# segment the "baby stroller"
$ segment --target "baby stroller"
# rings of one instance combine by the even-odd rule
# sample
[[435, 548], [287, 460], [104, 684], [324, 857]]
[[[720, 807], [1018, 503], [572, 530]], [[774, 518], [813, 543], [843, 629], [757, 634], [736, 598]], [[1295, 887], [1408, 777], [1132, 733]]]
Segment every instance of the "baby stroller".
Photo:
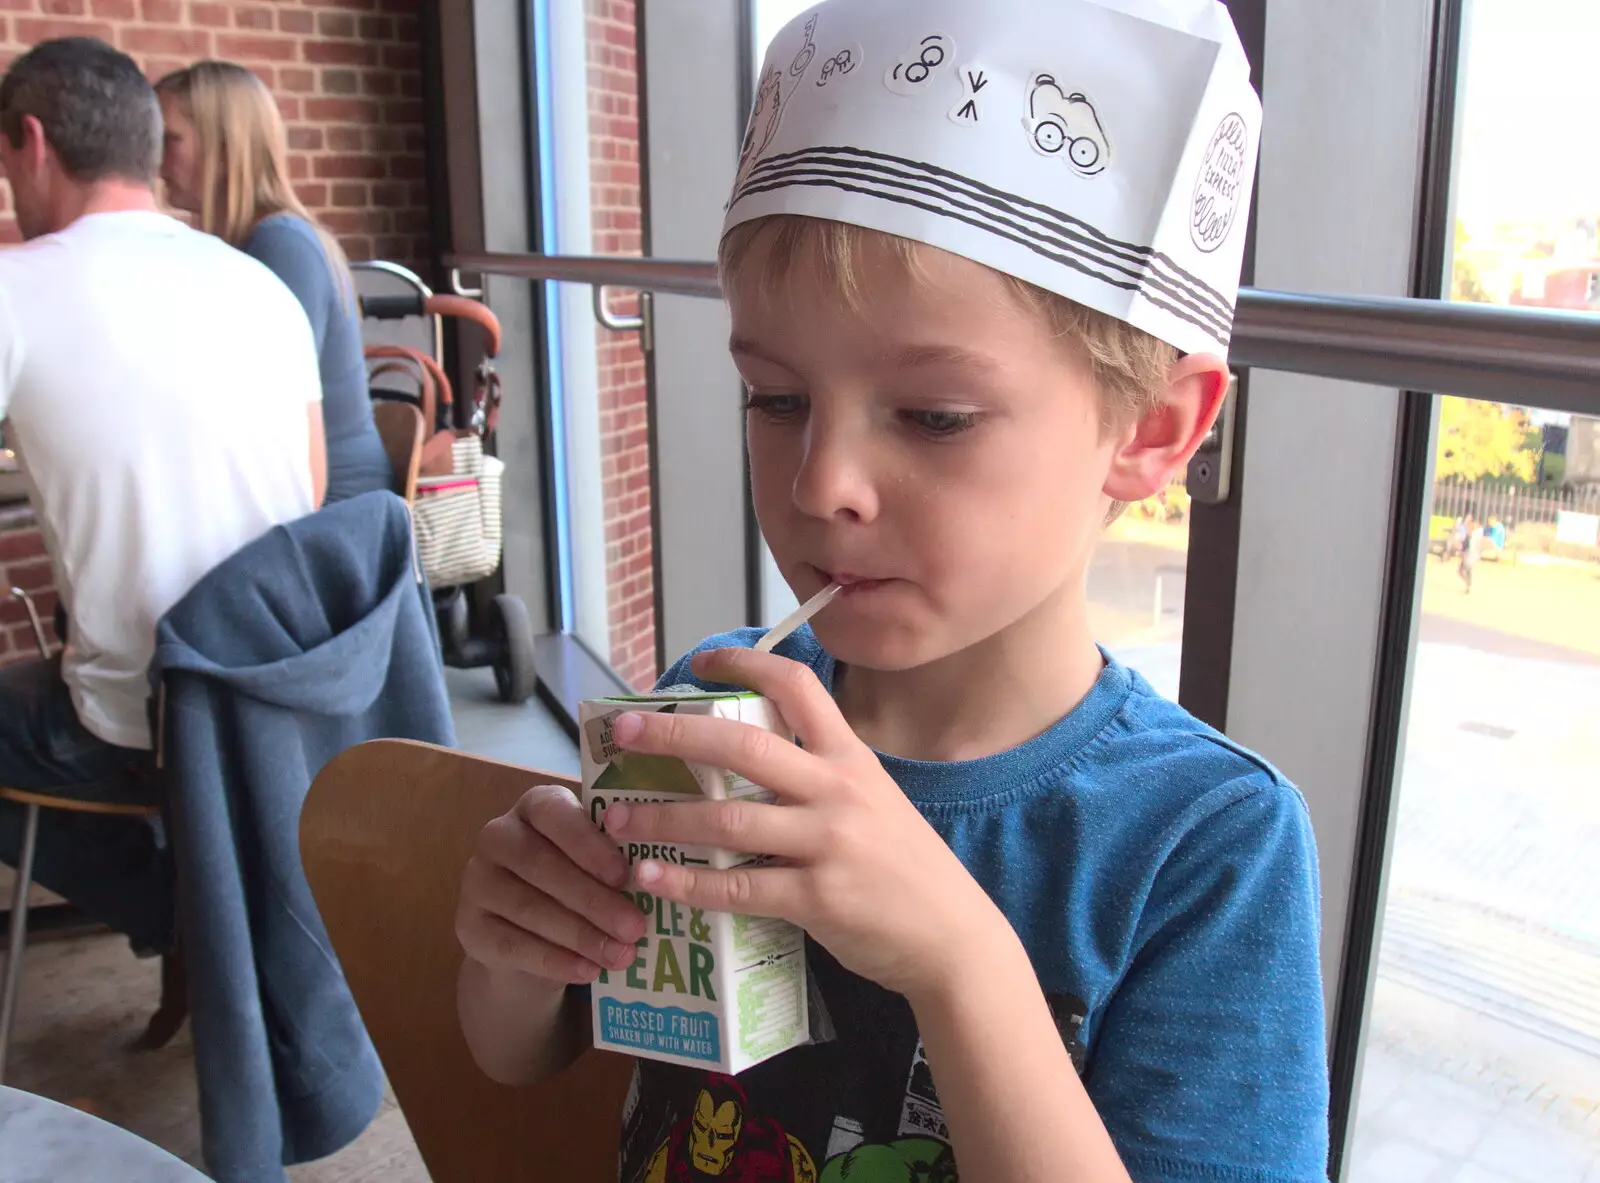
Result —
[[[452, 668], [492, 667], [501, 701], [523, 703], [535, 691], [534, 633], [526, 605], [518, 595], [498, 594], [489, 601], [485, 631], [474, 634], [469, 586], [494, 575], [500, 565], [503, 533], [500, 490], [504, 463], [485, 451], [496, 426], [500, 401], [499, 379], [492, 362], [500, 350], [500, 324], [485, 304], [468, 297], [434, 294], [416, 274], [396, 264], [379, 261], [354, 264], [363, 319], [363, 330], [375, 416], [397, 471], [407, 473], [401, 493], [412, 506], [419, 557], [432, 591], [444, 663]], [[477, 367], [471, 404], [461, 416], [443, 365], [443, 318], [469, 319], [483, 329], [484, 355]]]

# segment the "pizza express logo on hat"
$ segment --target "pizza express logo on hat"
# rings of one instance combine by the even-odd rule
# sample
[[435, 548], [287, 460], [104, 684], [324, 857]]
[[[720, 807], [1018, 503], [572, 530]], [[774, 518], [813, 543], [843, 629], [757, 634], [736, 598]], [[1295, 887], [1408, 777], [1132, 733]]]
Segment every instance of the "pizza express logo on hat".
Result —
[[1245, 170], [1249, 147], [1249, 133], [1243, 117], [1231, 112], [1222, 121], [1209, 143], [1201, 163], [1192, 205], [1190, 229], [1193, 242], [1202, 253], [1211, 253], [1219, 249], [1228, 238], [1238, 214], [1246, 179]]

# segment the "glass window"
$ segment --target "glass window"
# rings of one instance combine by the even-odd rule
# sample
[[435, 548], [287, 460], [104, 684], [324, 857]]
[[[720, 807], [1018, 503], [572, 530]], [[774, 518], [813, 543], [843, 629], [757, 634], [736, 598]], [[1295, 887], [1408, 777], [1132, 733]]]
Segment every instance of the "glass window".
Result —
[[[645, 363], [638, 332], [613, 332], [598, 325], [586, 285], [547, 285], [555, 442], [555, 472], [563, 625], [636, 688], [649, 688], [657, 675], [651, 518], [651, 476]], [[571, 255], [639, 255], [642, 250], [638, 65], [635, 0], [535, 0], [541, 127], [542, 218], [549, 252]], [[608, 303], [618, 317], [637, 313], [637, 297], [631, 293], [610, 293]], [[565, 101], [574, 94], [587, 96], [582, 104]]]
[[[1597, 418], [1443, 396], [1439, 401], [1432, 503], [1409, 712], [1353, 1139], [1345, 1177], [1355, 1183], [1496, 1183], [1600, 1180], [1600, 848], [1600, 536], [1600, 463], [1596, 457]], [[1477, 0], [1469, 5], [1460, 98], [1454, 234], [1448, 286], [1454, 300], [1587, 310], [1596, 301], [1600, 158], [1585, 148], [1590, 46], [1600, 37], [1600, 9], [1559, 0]]]
[[[816, 0], [751, 0], [753, 42], [751, 76], [758, 74], [769, 44], [788, 22], [814, 4]], [[761, 617], [765, 623], [775, 623], [795, 607], [797, 600], [785, 582], [764, 542], [758, 540]]]
[[757, 71], [772, 40], [790, 20], [815, 4], [816, 0], [753, 0], [754, 19], [752, 23], [754, 36], [754, 66]]
[[1108, 527], [1089, 570], [1087, 588], [1091, 626], [1097, 639], [1123, 661], [1139, 670], [1161, 694], [1177, 701], [1189, 539], [1190, 501], [1181, 472], [1166, 489], [1146, 501], [1131, 505]]

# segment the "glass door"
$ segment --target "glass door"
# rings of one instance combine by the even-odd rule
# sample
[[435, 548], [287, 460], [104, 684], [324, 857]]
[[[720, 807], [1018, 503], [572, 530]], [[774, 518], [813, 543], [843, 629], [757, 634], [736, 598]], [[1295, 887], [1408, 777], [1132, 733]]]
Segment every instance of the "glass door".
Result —
[[[1600, 781], [1600, 461], [1600, 417], [1444, 396], [1438, 400], [1409, 711], [1393, 811], [1381, 919], [1346, 1179], [1354, 1183], [1592, 1183], [1600, 1178]], [[1465, 12], [1446, 288], [1451, 300], [1600, 311], [1600, 162], [1587, 148], [1588, 48], [1600, 34], [1600, 10], [1557, 0], [1472, 0]]]

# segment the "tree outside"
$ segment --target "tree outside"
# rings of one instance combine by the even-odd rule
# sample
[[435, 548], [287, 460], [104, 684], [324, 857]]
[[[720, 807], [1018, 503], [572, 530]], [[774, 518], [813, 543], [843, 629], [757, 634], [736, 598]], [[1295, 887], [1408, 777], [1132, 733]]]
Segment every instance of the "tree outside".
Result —
[[1527, 484], [1535, 482], [1540, 452], [1539, 433], [1523, 408], [1451, 396], [1442, 397], [1436, 461], [1436, 478], [1466, 483], [1484, 479], [1512, 481]]
[[1454, 302], [1492, 303], [1492, 298], [1481, 277], [1478, 262], [1469, 255], [1470, 234], [1465, 223], [1458, 219], [1455, 226], [1450, 299]]

